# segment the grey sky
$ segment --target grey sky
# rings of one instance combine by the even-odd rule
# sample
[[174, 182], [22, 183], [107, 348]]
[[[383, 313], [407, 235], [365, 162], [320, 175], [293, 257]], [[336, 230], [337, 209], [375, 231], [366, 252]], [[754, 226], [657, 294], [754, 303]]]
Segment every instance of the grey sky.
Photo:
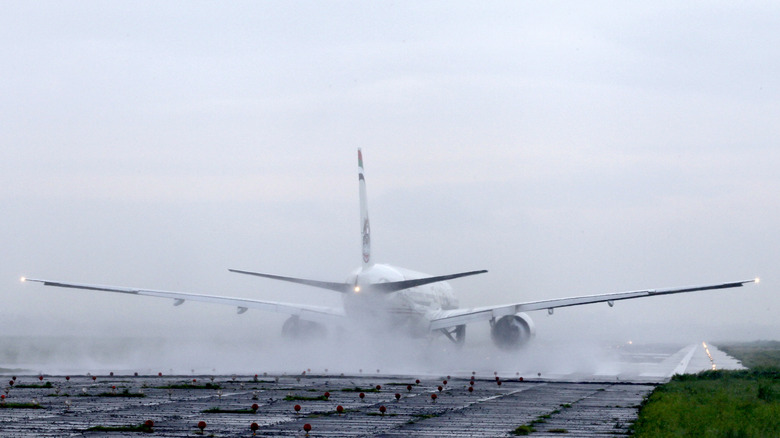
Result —
[[490, 274], [452, 282], [463, 305], [471, 306], [643, 288], [762, 278], [762, 286], [722, 291], [559, 310], [554, 317], [532, 313], [540, 332], [662, 337], [688, 332], [693, 336], [777, 338], [778, 218], [780, 214], [780, 124], [780, 6], [773, 3], [498, 2], [473, 4], [445, 2], [0, 2], [0, 196], [3, 250], [0, 256], [0, 331], [11, 333], [138, 333], [170, 326], [170, 334], [278, 330], [284, 318], [253, 311], [239, 317], [233, 309], [190, 303], [174, 310], [168, 301], [20, 285], [19, 275], [69, 280], [337, 305], [333, 295], [227, 273], [229, 267], [339, 281], [359, 263], [360, 250], [355, 149], [363, 147], [375, 252], [378, 260], [434, 274], [485, 268]]

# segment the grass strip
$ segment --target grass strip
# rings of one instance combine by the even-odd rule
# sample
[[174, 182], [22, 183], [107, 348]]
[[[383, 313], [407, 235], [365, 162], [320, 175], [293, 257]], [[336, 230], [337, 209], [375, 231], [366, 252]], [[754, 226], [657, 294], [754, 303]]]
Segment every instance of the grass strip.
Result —
[[131, 398], [143, 398], [147, 396], [142, 393], [137, 393], [121, 392], [117, 393], [111, 392], [105, 392], [94, 395], [96, 397], [108, 397]]
[[346, 392], [355, 392], [372, 393], [379, 392], [379, 390], [374, 387], [365, 388], [355, 387], [353, 388], [345, 388], [341, 389], [341, 391]]
[[217, 407], [213, 407], [201, 412], [206, 413], [220, 413], [243, 414], [253, 414], [257, 412], [257, 411], [250, 409], [226, 409]]
[[740, 360], [741, 364], [749, 369], [780, 367], [780, 341], [757, 341], [753, 342], [732, 344], [717, 345], [717, 348], [729, 355]]
[[187, 384], [174, 384], [163, 386], [158, 386], [154, 388], [158, 389], [193, 389], [210, 390], [214, 390], [222, 388], [217, 384], [207, 383], [203, 385]]
[[323, 395], [317, 396], [309, 396], [291, 395], [287, 395], [289, 396], [285, 396], [284, 401], [328, 401], [328, 398]]
[[535, 429], [530, 425], [520, 425], [510, 433], [513, 435], [518, 436], [522, 436], [529, 435], [535, 431]]
[[780, 368], [764, 368], [756, 370], [718, 371], [709, 370], [695, 375], [677, 375], [669, 382], [656, 388], [642, 403], [637, 421], [632, 425], [634, 436], [642, 438], [677, 436], [718, 437], [738, 437], [742, 438], [780, 436]]
[[16, 388], [35, 389], [40, 389], [53, 388], [53, 384], [51, 382], [47, 382], [43, 384], [19, 384], [15, 385]]
[[39, 404], [31, 403], [16, 403], [7, 402], [3, 403], [0, 403], [0, 409], [43, 409]]
[[153, 433], [153, 428], [144, 424], [139, 425], [115, 426], [104, 426], [100, 425], [91, 427], [85, 430], [87, 432], [91, 431], [112, 432], [134, 432]]

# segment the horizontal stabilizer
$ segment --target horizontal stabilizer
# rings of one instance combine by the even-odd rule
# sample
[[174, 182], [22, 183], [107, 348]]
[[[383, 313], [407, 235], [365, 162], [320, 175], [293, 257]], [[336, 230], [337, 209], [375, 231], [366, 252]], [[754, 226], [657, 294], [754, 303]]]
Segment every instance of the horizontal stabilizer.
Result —
[[346, 283], [327, 282], [323, 281], [314, 280], [281, 276], [261, 273], [241, 270], [229, 269], [230, 272], [256, 276], [266, 278], [295, 283], [345, 293], [350, 292], [354, 286]]
[[480, 274], [489, 272], [486, 270], [479, 270], [441, 276], [429, 277], [424, 278], [382, 283], [376, 283], [369, 286], [372, 290], [389, 293], [424, 285], [439, 282], [445, 281], [462, 277]]

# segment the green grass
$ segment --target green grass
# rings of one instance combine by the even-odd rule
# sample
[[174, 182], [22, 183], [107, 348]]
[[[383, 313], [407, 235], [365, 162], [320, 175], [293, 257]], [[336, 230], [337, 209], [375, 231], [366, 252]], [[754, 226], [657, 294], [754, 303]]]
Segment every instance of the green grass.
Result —
[[331, 411], [317, 412], [311, 413], [305, 416], [307, 418], [316, 418], [327, 417], [335, 415], [341, 415], [349, 413], [354, 413], [360, 411], [357, 409], [344, 409], [341, 414], [340, 414], [335, 410]]
[[365, 388], [356, 387], [352, 388], [345, 388], [341, 389], [341, 391], [346, 392], [356, 392], [371, 393], [380, 392], [375, 387]]
[[204, 413], [221, 413], [244, 414], [253, 414], [257, 412], [257, 411], [250, 409], [225, 409], [217, 407], [213, 407], [206, 410], [201, 411]]
[[14, 386], [17, 388], [24, 388], [29, 389], [33, 388], [36, 389], [40, 389], [53, 388], [53, 384], [52, 383], [47, 381], [46, 383], [42, 384], [18, 384]]
[[530, 425], [520, 425], [510, 433], [516, 436], [523, 436], [528, 435], [534, 432], [536, 430]]
[[186, 383], [188, 384], [174, 384], [163, 386], [158, 386], [154, 388], [159, 389], [207, 389], [205, 390], [212, 389], [214, 390], [222, 388], [217, 384], [208, 383], [201, 385], [192, 384]]
[[0, 404], [0, 409], [43, 409], [39, 404], [31, 403], [14, 403], [6, 402]]
[[747, 343], [717, 345], [717, 348], [730, 355], [740, 360], [744, 366], [753, 369], [757, 368], [776, 367], [780, 367], [780, 341], [758, 341]]
[[412, 414], [413, 417], [417, 420], [422, 420], [439, 417], [442, 413], [430, 413], [428, 414]]
[[635, 436], [640, 438], [669, 436], [743, 438], [780, 436], [780, 342], [763, 342], [718, 347], [754, 369], [729, 371], [721, 370], [710, 370], [694, 375], [676, 375], [668, 383], [657, 387], [641, 405], [638, 418], [632, 428]]
[[96, 426], [86, 429], [86, 431], [118, 432], [134, 432], [153, 433], [153, 428], [144, 424], [139, 425], [115, 426]]
[[284, 400], [287, 401], [326, 401], [329, 399], [324, 396], [325, 395], [317, 396], [307, 396], [291, 395], [287, 395], [289, 396], [285, 396]]
[[99, 393], [94, 396], [99, 397], [109, 397], [130, 398], [143, 398], [147, 396], [142, 393], [131, 393], [126, 390], [122, 392], [107, 392]]
[[414, 424], [420, 421], [427, 420], [427, 419], [439, 417], [443, 413], [441, 412], [437, 412], [439, 413], [417, 414], [412, 414], [412, 419], [408, 420], [406, 424]]

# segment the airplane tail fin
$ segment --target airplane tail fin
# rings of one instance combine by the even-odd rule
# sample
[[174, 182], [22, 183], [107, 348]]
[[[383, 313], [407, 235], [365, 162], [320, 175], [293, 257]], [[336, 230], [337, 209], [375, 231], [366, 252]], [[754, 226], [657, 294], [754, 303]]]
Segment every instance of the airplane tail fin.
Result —
[[373, 264], [371, 258], [370, 225], [368, 215], [366, 185], [364, 175], [364, 169], [361, 149], [358, 149], [359, 181], [360, 213], [361, 217], [362, 253], [363, 268], [367, 268]]

